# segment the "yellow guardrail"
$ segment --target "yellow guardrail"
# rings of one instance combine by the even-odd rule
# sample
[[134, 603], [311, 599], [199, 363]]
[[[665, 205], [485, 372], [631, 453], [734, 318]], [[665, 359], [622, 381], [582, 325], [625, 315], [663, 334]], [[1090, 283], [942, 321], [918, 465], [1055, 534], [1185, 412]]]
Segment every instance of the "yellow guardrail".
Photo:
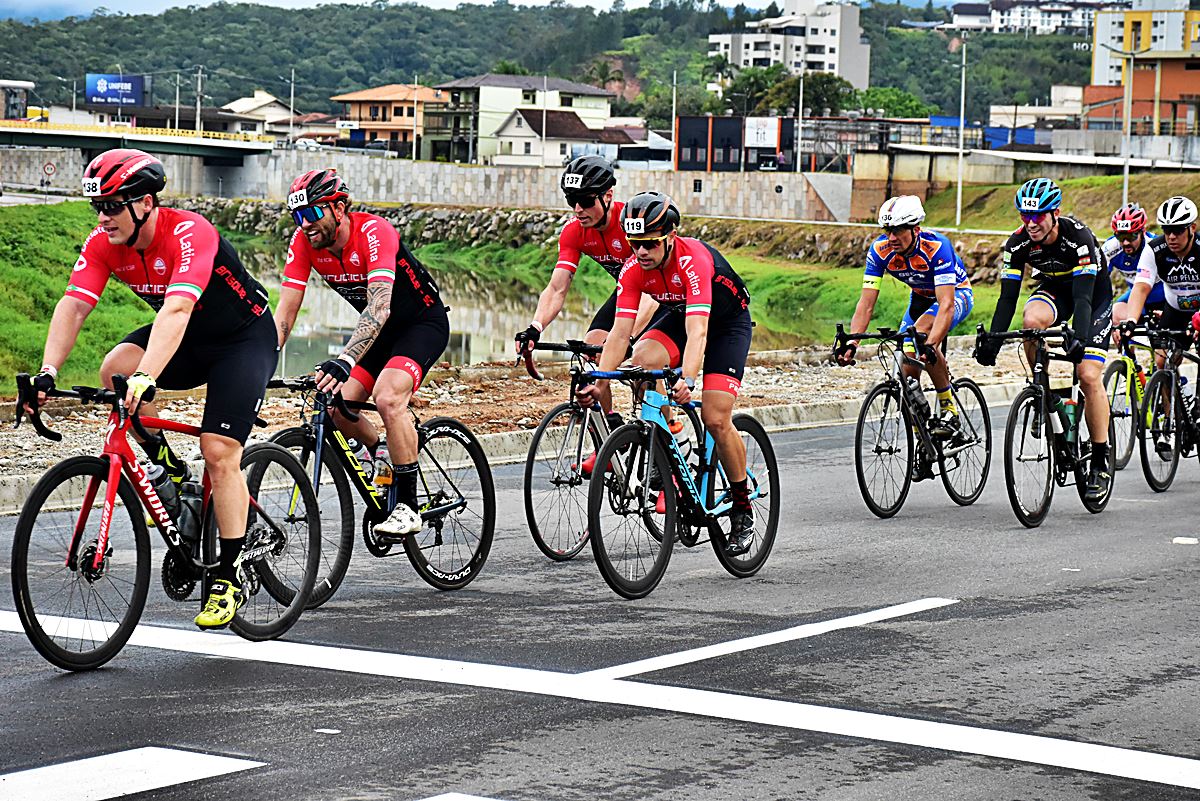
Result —
[[14, 120], [0, 120], [0, 128], [11, 128], [33, 130], [45, 132], [62, 131], [97, 133], [112, 135], [141, 135], [184, 138], [193, 138], [213, 139], [228, 141], [241, 141], [273, 143], [276, 138], [264, 135], [239, 132], [234, 133], [203, 130], [199, 135], [193, 130], [178, 128], [162, 128], [90, 125]]

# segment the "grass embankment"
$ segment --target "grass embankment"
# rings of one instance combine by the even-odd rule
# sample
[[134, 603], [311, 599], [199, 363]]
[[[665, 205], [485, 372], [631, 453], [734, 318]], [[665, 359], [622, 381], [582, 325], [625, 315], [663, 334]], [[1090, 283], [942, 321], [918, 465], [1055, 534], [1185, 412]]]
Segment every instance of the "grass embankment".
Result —
[[[1121, 205], [1122, 189], [1122, 175], [1068, 179], [1058, 181], [1064, 193], [1063, 209], [1089, 225], [1101, 241], [1109, 235], [1111, 214]], [[963, 192], [962, 227], [976, 229], [1013, 230], [1021, 223], [1013, 206], [1013, 196], [1020, 184], [1011, 185], [965, 186]], [[1140, 203], [1149, 212], [1152, 228], [1156, 207], [1169, 196], [1181, 195], [1200, 200], [1200, 173], [1191, 171], [1176, 173], [1163, 172], [1130, 174], [1129, 201]], [[956, 190], [952, 187], [929, 198], [925, 204], [928, 225], [935, 228], [954, 226]]]

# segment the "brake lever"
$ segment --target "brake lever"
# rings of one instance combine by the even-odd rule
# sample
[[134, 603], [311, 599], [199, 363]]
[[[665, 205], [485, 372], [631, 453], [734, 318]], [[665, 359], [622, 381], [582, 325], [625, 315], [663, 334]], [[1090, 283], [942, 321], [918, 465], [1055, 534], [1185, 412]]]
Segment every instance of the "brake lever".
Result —
[[[34, 410], [29, 416], [30, 422], [39, 436], [54, 442], [62, 441], [62, 435], [46, 426], [40, 416], [40, 408], [36, 399], [36, 393], [32, 392], [32, 386], [28, 374], [22, 374], [17, 377], [18, 381], [18, 403], [14, 428], [18, 425], [23, 414], [23, 401], [28, 401]], [[22, 388], [22, 375], [24, 379], [24, 385]]]

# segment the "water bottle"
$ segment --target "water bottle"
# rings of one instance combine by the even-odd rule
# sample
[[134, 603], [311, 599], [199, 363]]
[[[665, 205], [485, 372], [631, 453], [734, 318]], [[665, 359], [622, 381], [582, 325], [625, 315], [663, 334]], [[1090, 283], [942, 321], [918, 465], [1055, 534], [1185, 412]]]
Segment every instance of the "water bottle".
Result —
[[348, 439], [347, 444], [361, 464], [364, 475], [369, 483], [375, 474], [374, 456], [366, 446], [355, 439]]
[[677, 446], [682, 454], [685, 462], [689, 462], [691, 457], [692, 449], [691, 441], [686, 432], [684, 423], [678, 419], [673, 419], [668, 422], [668, 427], [673, 436]]
[[200, 483], [191, 481], [179, 484], [179, 513], [177, 521], [181, 537], [185, 540], [194, 542], [199, 539], [203, 491]]
[[909, 404], [915, 416], [923, 420], [929, 420], [931, 416], [931, 411], [930, 406], [921, 388], [919, 379], [911, 376], [907, 378], [906, 386], [907, 388], [906, 392]]
[[1070, 428], [1070, 420], [1062, 397], [1056, 394], [1054, 396], [1054, 407], [1050, 416], [1050, 424], [1052, 429], [1056, 435], [1061, 435]]
[[382, 438], [376, 447], [374, 457], [374, 484], [382, 491], [386, 491], [393, 482], [393, 469], [385, 442]]
[[163, 505], [173, 519], [177, 519], [179, 512], [179, 499], [176, 486], [163, 466], [151, 463], [146, 471], [147, 477]]
[[1076, 419], [1078, 411], [1077, 402], [1073, 399], [1061, 400], [1066, 423], [1065, 429], [1068, 441], [1072, 442], [1075, 440], [1077, 431], [1077, 423]]

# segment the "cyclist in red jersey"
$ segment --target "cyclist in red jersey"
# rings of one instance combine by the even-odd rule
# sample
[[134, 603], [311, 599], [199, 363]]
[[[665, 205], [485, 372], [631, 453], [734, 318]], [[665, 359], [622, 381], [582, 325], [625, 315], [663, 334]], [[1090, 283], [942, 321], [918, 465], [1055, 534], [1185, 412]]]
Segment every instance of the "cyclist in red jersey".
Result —
[[[250, 433], [278, 355], [266, 290], [245, 270], [232, 247], [205, 218], [192, 212], [161, 207], [157, 196], [166, 185], [165, 169], [159, 159], [136, 149], [116, 149], [95, 157], [84, 171], [83, 188], [100, 222], [86, 239], [63, 298], [57, 304], [47, 335], [42, 368], [33, 381], [41, 402], [72, 349], [85, 320], [98, 301], [110, 276], [116, 276], [158, 312], [153, 323], [135, 330], [107, 354], [101, 367], [102, 382], [111, 388], [113, 374], [129, 375], [126, 408], [155, 415], [152, 402], [157, 387], [185, 390], [208, 384], [199, 444], [212, 485], [212, 499], [220, 535], [219, 566], [196, 624], [204, 629], [225, 627], [244, 602], [239, 564], [246, 529], [249, 495], [240, 464], [244, 444]], [[153, 442], [141, 444], [153, 461], [164, 466], [176, 481], [186, 477], [186, 465], [173, 454], [160, 431]]]
[[[340, 355], [317, 366], [319, 388], [359, 402], [372, 395], [387, 430], [386, 454], [392, 464], [399, 501], [389, 518], [375, 526], [377, 532], [397, 536], [421, 530], [422, 522], [417, 506], [417, 435], [409, 409], [411, 398], [443, 353], [449, 341], [448, 311], [430, 274], [402, 242], [396, 229], [384, 218], [364, 212], [351, 212], [349, 190], [335, 170], [316, 170], [301, 174], [293, 183], [287, 202], [297, 226], [289, 247], [276, 318], [280, 348], [286, 342], [300, 308], [310, 273], [314, 270], [362, 315]], [[365, 416], [353, 423], [334, 412], [338, 427], [368, 448], [374, 459], [382, 458], [379, 433]]]
[[[680, 214], [670, 197], [657, 192], [643, 192], [631, 198], [622, 210], [622, 225], [635, 255], [624, 266], [619, 280], [615, 322], [598, 364], [601, 371], [614, 370], [625, 357], [623, 342], [628, 340], [641, 298], [647, 294], [674, 311], [659, 317], [641, 337], [633, 350], [632, 363], [653, 370], [668, 364], [680, 368], [683, 376], [669, 391], [677, 403], [689, 403], [702, 367], [704, 372], [702, 418], [705, 426], [712, 434], [732, 489], [731, 531], [725, 547], [732, 556], [748, 552], [754, 536], [754, 519], [747, 483], [745, 446], [732, 422], [732, 412], [741, 384], [751, 339], [750, 297], [744, 283], [720, 253], [700, 240], [676, 235]], [[579, 400], [587, 406], [607, 390], [607, 380], [580, 389]]]

